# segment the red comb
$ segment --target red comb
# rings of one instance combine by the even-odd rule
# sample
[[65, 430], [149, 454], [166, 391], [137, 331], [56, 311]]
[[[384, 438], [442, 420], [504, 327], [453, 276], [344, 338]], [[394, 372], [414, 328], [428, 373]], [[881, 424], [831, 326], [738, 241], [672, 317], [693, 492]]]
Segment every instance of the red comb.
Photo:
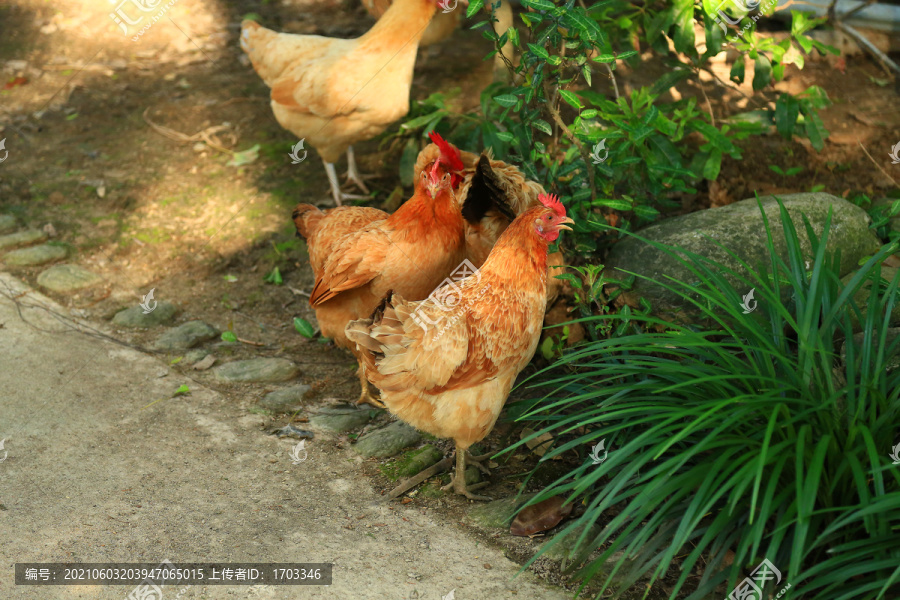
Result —
[[461, 154], [457, 148], [445, 140], [436, 132], [433, 131], [428, 134], [432, 142], [436, 144], [441, 149], [441, 161], [450, 171], [461, 171], [465, 168], [461, 158]]
[[553, 194], [548, 194], [540, 193], [538, 199], [545, 207], [552, 209], [559, 217], [566, 217], [566, 210], [562, 203], [559, 200], [558, 196]]

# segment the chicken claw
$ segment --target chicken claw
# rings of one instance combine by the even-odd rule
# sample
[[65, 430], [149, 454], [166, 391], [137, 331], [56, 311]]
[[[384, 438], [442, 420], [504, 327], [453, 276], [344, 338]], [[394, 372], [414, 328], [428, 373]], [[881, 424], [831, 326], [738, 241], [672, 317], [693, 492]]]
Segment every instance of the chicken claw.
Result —
[[386, 408], [382, 402], [371, 393], [368, 380], [366, 376], [364, 367], [361, 364], [357, 372], [358, 374], [362, 390], [360, 396], [356, 403], [358, 405], [367, 403], [377, 408], [381, 409]]
[[456, 468], [449, 483], [440, 489], [446, 491], [451, 490], [472, 500], [489, 501], [493, 498], [470, 493], [474, 490], [480, 489], [490, 484], [487, 482], [483, 482], [471, 485], [467, 485], [465, 481], [466, 460], [468, 455], [467, 450], [457, 447], [456, 456]]
[[370, 193], [364, 182], [365, 176], [360, 174], [356, 163], [353, 149], [351, 145], [347, 150], [347, 155], [348, 169], [346, 175], [346, 183], [354, 183], [365, 195]]
[[343, 206], [343, 200], [369, 199], [369, 196], [364, 195], [348, 194], [342, 191], [341, 191], [336, 171], [333, 163], [326, 162], [325, 165], [326, 171], [330, 186], [331, 192], [337, 206]]

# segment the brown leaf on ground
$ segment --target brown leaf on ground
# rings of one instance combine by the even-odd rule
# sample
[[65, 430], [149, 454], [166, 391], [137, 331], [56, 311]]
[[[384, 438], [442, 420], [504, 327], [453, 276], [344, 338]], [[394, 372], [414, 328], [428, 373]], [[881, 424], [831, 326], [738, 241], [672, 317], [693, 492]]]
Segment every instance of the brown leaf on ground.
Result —
[[517, 536], [527, 536], [553, 528], [571, 514], [573, 507], [571, 503], [563, 504], [564, 500], [562, 496], [556, 496], [525, 508], [517, 515], [511, 524], [510, 533]]

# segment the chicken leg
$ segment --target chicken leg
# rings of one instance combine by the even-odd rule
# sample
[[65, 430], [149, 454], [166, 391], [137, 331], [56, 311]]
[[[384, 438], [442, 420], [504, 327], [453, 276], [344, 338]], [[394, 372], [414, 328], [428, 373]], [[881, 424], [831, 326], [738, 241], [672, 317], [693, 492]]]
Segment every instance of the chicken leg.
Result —
[[362, 390], [360, 397], [355, 404], [359, 405], [367, 403], [377, 408], [383, 409], [385, 406], [382, 402], [371, 393], [369, 383], [365, 373], [365, 367], [360, 363], [358, 374]]
[[347, 150], [347, 154], [348, 170], [346, 176], [346, 183], [354, 183], [365, 195], [370, 193], [363, 180], [364, 176], [359, 173], [355, 158], [354, 152], [351, 145]]
[[478, 464], [480, 468], [484, 469], [483, 465], [479, 462], [488, 456], [474, 457], [469, 454], [466, 448], [461, 447], [458, 442], [456, 445], [456, 468], [451, 477], [451, 482], [440, 489], [445, 490], [452, 490], [456, 493], [473, 500], [490, 501], [490, 497], [473, 494], [471, 491], [487, 486], [489, 482], [484, 482], [468, 486], [465, 481], [466, 463], [468, 459]]

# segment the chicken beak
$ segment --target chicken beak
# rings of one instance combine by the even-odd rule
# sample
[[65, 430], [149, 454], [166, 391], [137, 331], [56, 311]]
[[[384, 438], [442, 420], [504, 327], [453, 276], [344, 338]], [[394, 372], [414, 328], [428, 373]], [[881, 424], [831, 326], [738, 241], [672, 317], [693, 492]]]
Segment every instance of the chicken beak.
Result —
[[440, 190], [441, 186], [440, 164], [437, 160], [432, 167], [429, 173], [428, 179], [426, 183], [426, 188], [431, 197], [432, 200], [436, 198]]
[[568, 217], [566, 217], [557, 227], [558, 230], [563, 230], [572, 231], [572, 228], [567, 226], [567, 224], [574, 224], [574, 220]]

